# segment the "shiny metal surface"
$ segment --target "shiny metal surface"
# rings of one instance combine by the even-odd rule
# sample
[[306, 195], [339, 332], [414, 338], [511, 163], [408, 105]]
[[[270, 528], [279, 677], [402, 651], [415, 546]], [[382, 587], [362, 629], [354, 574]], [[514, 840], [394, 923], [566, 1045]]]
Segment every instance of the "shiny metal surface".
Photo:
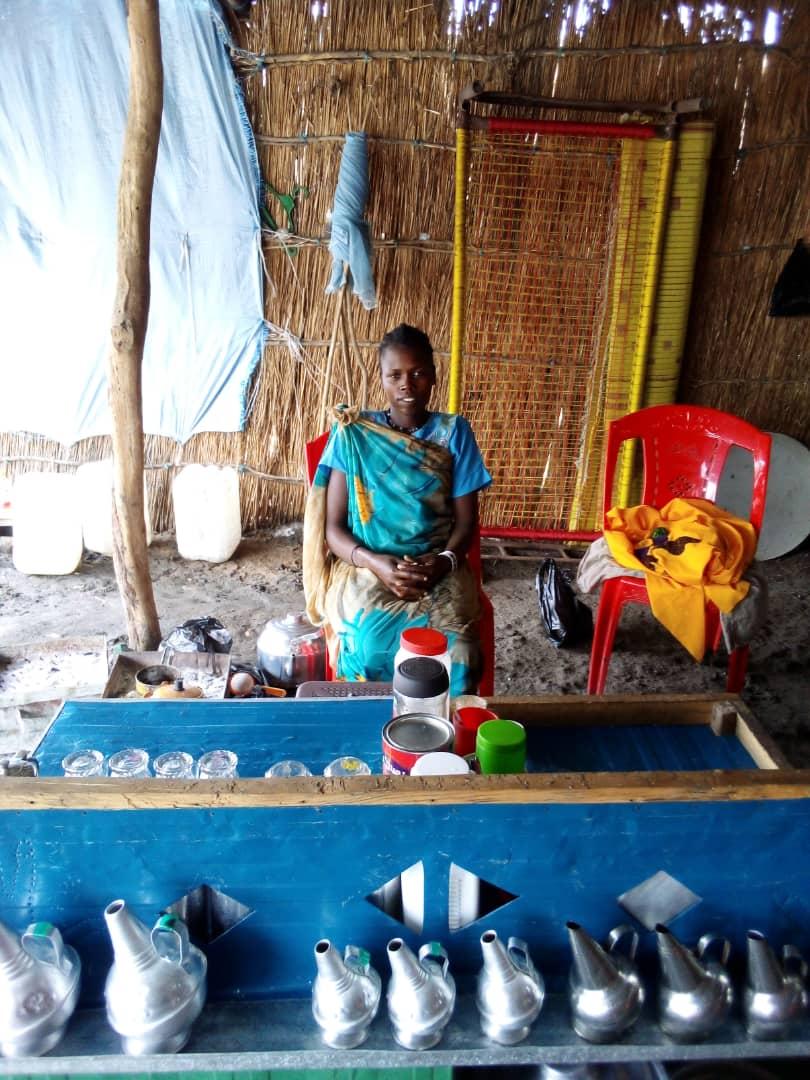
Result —
[[[725, 967], [730, 947], [725, 939], [708, 934], [701, 938], [694, 952], [684, 947], [664, 924], [658, 924], [656, 931], [661, 973], [659, 984], [659, 1021], [663, 1032], [675, 1041], [694, 1042], [705, 1040], [727, 1019], [733, 999], [733, 988]], [[708, 950], [715, 945], [720, 945], [721, 956], [719, 960], [703, 959]]]
[[388, 942], [387, 949], [392, 975], [387, 988], [388, 1011], [396, 1041], [408, 1050], [424, 1050], [433, 1047], [441, 1040], [443, 1032], [453, 1013], [456, 995], [455, 981], [449, 971], [449, 960], [443, 947], [434, 941], [421, 946], [417, 958], [400, 937]]
[[185, 923], [176, 915], [162, 915], [151, 931], [129, 910], [123, 900], [117, 900], [108, 905], [104, 913], [114, 952], [114, 962], [107, 977], [105, 993], [108, 1020], [111, 1026], [121, 1037], [124, 1052], [129, 1055], [174, 1054], [188, 1041], [193, 1023], [205, 1004], [207, 961], [202, 952], [190, 944]]
[[314, 951], [317, 971], [313, 986], [312, 1002], [313, 1016], [321, 1029], [323, 1041], [329, 1046], [338, 1049], [349, 1049], [359, 1046], [366, 1040], [369, 1027], [377, 1013], [381, 995], [381, 978], [370, 964], [369, 953], [352, 945], [346, 946], [343, 959], [328, 939], [323, 939], [316, 944]]
[[309, 622], [305, 614], [292, 612], [281, 618], [272, 619], [266, 623], [257, 640], [257, 663], [269, 682], [288, 690], [294, 690], [304, 682], [323, 680], [326, 675], [326, 642], [323, 630]]
[[[767, 1043], [748, 1038], [741, 1020], [734, 1015], [711, 1042], [675, 1045], [663, 1035], [651, 1011], [644, 1014], [622, 1042], [593, 1046], [573, 1033], [566, 994], [546, 996], [540, 1020], [534, 1025], [527, 1040], [511, 1048], [495, 1044], [483, 1035], [473, 995], [460, 995], [440, 1044], [426, 1051], [405, 1050], [396, 1044], [383, 1009], [373, 1021], [366, 1043], [354, 1050], [335, 1050], [325, 1045], [313, 1020], [310, 996], [259, 1001], [211, 1002], [204, 1007], [182, 1055], [152, 1055], [135, 1060], [120, 1053], [120, 1040], [109, 1026], [103, 1010], [77, 1010], [61, 1043], [53, 1053], [26, 1061], [24, 1069], [26, 1076], [108, 1074], [203, 1072], [236, 1072], [283, 1069], [386, 1069], [451, 1066], [505, 1066], [551, 1064], [620, 1063], [656, 1061], [737, 1061], [807, 1056], [810, 1051], [810, 1017], [800, 1020], [791, 1039]], [[0, 1058], [0, 1074], [20, 1075], [20, 1063]]]
[[541, 1010], [545, 992], [544, 981], [532, 962], [526, 943], [516, 937], [510, 937], [505, 947], [494, 930], [486, 930], [480, 940], [483, 958], [483, 966], [477, 978], [476, 1003], [480, 1014], [482, 1031], [494, 1041], [503, 1045], [515, 1045], [528, 1037], [531, 1027]]
[[792, 945], [783, 946], [780, 964], [764, 935], [751, 929], [747, 935], [747, 978], [743, 996], [743, 1010], [748, 1035], [757, 1040], [775, 1040], [787, 1038], [799, 1019], [807, 1015], [808, 995], [806, 987], [807, 965], [798, 950]]
[[[570, 921], [567, 925], [573, 958], [569, 979], [569, 997], [574, 1031], [582, 1038], [595, 1043], [607, 1043], [617, 1040], [636, 1023], [641, 1012], [645, 994], [634, 961], [639, 936], [628, 926], [619, 926], [610, 931], [605, 949], [596, 943], [579, 924]], [[625, 938], [630, 942], [627, 956], [615, 950]]]
[[15, 1058], [41, 1055], [53, 1049], [63, 1037], [68, 1022], [75, 1009], [79, 993], [81, 964], [75, 951], [63, 943], [60, 931], [49, 923], [41, 922], [30, 925], [21, 938], [0, 923], [0, 1052], [4, 1057]]

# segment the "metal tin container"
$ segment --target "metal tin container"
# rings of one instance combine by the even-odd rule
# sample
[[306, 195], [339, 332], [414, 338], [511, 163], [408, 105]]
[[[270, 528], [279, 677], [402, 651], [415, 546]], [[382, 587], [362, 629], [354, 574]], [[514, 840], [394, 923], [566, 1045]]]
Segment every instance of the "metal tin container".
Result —
[[408, 775], [416, 761], [425, 754], [440, 751], [452, 751], [454, 736], [453, 726], [448, 720], [425, 713], [410, 713], [398, 716], [385, 725], [382, 734], [383, 762], [382, 770], [384, 774]]

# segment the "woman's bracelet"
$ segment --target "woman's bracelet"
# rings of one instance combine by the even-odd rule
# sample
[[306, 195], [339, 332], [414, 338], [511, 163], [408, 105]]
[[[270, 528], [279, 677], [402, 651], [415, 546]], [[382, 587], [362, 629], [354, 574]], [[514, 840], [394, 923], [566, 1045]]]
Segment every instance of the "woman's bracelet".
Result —
[[355, 561], [355, 553], [363, 546], [358, 543], [352, 549], [350, 555], [350, 561], [353, 567], [358, 568], [358, 564]]
[[456, 572], [458, 568], [458, 556], [451, 550], [447, 549], [440, 552], [439, 557], [444, 556], [450, 561], [452, 574]]

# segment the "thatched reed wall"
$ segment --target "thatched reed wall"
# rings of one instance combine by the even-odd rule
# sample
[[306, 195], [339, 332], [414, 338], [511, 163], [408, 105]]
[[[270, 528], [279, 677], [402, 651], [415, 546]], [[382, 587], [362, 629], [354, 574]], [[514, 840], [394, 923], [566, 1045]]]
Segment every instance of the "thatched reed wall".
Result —
[[[311, 193], [298, 201], [296, 233], [306, 240], [292, 252], [268, 232], [266, 318], [293, 333], [303, 344], [299, 360], [281, 343], [269, 343], [255, 388], [255, 404], [247, 430], [239, 435], [203, 435], [178, 448], [166, 439], [148, 438], [147, 461], [158, 466], [189, 460], [243, 464], [242, 495], [245, 526], [294, 518], [303, 507], [302, 442], [318, 433], [321, 383], [334, 321], [335, 298], [323, 296], [329, 271], [327, 210], [331, 206], [344, 131], [363, 127], [370, 135], [371, 198], [368, 213], [376, 243], [377, 310], [367, 313], [353, 301], [356, 348], [352, 353], [354, 393], [357, 363], [364, 363], [373, 383], [376, 343], [387, 328], [406, 318], [430, 332], [444, 375], [450, 338], [454, 113], [458, 89], [475, 77], [489, 87], [569, 98], [658, 101], [705, 96], [717, 125], [717, 140], [681, 388], [681, 398], [732, 410], [760, 425], [810, 442], [810, 380], [807, 367], [808, 320], [768, 320], [766, 303], [778, 272], [798, 236], [810, 236], [808, 84], [810, 4], [760, 0], [724, 6], [723, 17], [700, 13], [710, 7], [660, 0], [602, 0], [573, 5], [564, 0], [469, 0], [458, 24], [445, 0], [327, 0], [259, 0], [248, 23], [235, 30], [239, 46], [263, 60], [241, 57], [246, 96], [265, 176], [280, 192], [302, 183]], [[14, 437], [0, 441], [0, 455], [80, 460], [100, 455], [103, 440], [66, 451], [42, 440]], [[158, 526], [169, 526], [168, 467], [150, 470], [153, 512]], [[343, 357], [338, 353], [333, 371], [332, 399], [346, 397]], [[271, 199], [272, 214], [281, 222], [282, 208]]]

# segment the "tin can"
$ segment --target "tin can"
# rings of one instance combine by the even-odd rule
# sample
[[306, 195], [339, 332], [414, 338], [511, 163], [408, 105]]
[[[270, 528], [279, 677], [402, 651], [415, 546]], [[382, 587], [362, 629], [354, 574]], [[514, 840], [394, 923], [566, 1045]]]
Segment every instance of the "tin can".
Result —
[[394, 718], [384, 728], [382, 734], [383, 763], [382, 768], [383, 774], [408, 775], [416, 761], [426, 753], [441, 751], [452, 751], [454, 736], [453, 726], [450, 722], [440, 717], [424, 713], [407, 713]]

